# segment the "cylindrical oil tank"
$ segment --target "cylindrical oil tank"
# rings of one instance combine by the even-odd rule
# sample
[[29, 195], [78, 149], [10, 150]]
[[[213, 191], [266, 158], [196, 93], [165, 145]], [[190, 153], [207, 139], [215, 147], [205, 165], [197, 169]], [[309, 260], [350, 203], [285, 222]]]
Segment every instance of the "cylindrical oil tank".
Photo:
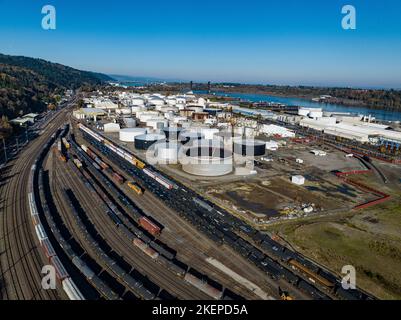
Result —
[[164, 141], [162, 142], [158, 142], [155, 146], [155, 156], [159, 164], [177, 164], [178, 162], [178, 155], [181, 145], [176, 142], [168, 142]]
[[219, 141], [219, 142], [223, 142], [223, 144], [227, 146], [231, 146], [233, 142], [234, 141], [235, 141], [242, 138], [242, 135], [234, 132], [234, 134], [230, 131], [220, 131], [222, 132], [215, 133], [213, 139]]
[[124, 123], [126, 128], [132, 128], [136, 127], [136, 119], [130, 118], [123, 118]]
[[180, 133], [179, 139], [181, 142], [181, 143], [185, 144], [191, 141], [195, 141], [199, 140], [204, 139], [204, 135], [200, 132], [192, 131], [185, 131]]
[[162, 128], [168, 126], [168, 120], [167, 120], [164, 118], [159, 117], [157, 118], [152, 118], [146, 121], [146, 126], [149, 127], [150, 127], [155, 130], [158, 129], [158, 124], [161, 123], [163, 124], [161, 126]]
[[214, 136], [214, 134], [218, 133], [220, 131], [216, 128], [202, 128], [201, 131], [204, 135], [204, 138], [208, 140], [213, 140]]
[[163, 106], [165, 103], [164, 99], [161, 98], [156, 96], [153, 96], [148, 99], [148, 104], [156, 106]]
[[146, 101], [142, 98], [140, 97], [136, 97], [131, 99], [131, 104], [134, 106], [143, 106], [145, 102]]
[[139, 135], [135, 137], [135, 148], [139, 150], [146, 150], [156, 142], [160, 140], [165, 139], [165, 136], [160, 134], [142, 134], [144, 135]]
[[123, 128], [125, 129], [120, 129], [119, 135], [119, 139], [120, 141], [129, 142], [133, 142], [135, 141], [135, 137], [139, 135], [143, 135], [147, 133], [147, 129], [145, 128]]
[[116, 123], [105, 123], [103, 127], [104, 132], [107, 133], [112, 133], [119, 132], [120, 130], [120, 125]]
[[168, 97], [166, 100], [166, 103], [171, 106], [175, 106], [177, 102], [176, 98], [172, 97]]
[[249, 127], [245, 127], [244, 130], [244, 134], [246, 138], [253, 138], [255, 136], [256, 132], [254, 128]]
[[172, 119], [175, 124], [177, 124], [184, 121], [187, 121], [187, 117], [179, 116], [174, 116], [176, 117], [172, 117], [174, 118]]
[[144, 107], [143, 105], [133, 105], [131, 108], [131, 113], [134, 114], [138, 113], [146, 109]]
[[250, 157], [255, 156], [263, 156], [265, 153], [266, 148], [266, 144], [264, 141], [251, 139], [240, 139], [242, 140], [238, 140], [234, 141], [234, 153], [244, 156]]
[[[184, 172], [199, 176], [220, 176], [228, 174], [232, 172], [233, 164], [232, 152], [224, 148], [214, 147], [213, 145], [209, 146], [203, 144], [187, 148], [183, 147], [179, 157]], [[209, 142], [213, 141], [207, 140]]]
[[121, 109], [117, 109], [114, 111], [118, 114], [125, 115], [131, 115], [131, 108], [119, 108]]
[[158, 117], [159, 113], [160, 112], [154, 111], [147, 111], [139, 114], [137, 114], [137, 118], [139, 118], [140, 122], [146, 123], [147, 120]]
[[166, 137], [166, 139], [171, 141], [174, 140], [178, 140], [178, 138], [181, 132], [182, 132], [182, 128], [176, 127], [165, 127], [163, 130], [164, 133]]

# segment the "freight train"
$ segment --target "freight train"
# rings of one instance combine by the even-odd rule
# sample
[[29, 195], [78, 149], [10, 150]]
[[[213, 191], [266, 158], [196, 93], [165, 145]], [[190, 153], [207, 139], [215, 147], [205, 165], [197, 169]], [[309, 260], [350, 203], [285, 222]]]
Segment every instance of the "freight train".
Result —
[[[175, 254], [163, 244], [154, 239], [153, 240], [145, 234], [138, 228], [141, 227], [153, 236], [157, 236], [160, 232], [160, 227], [144, 216], [139, 217], [138, 222], [140, 227], [136, 227], [128, 221], [122, 221], [123, 217], [115, 205], [109, 203], [108, 206], [114, 209], [107, 209], [106, 213], [113, 222], [120, 233], [127, 238], [135, 247], [139, 248], [142, 252], [174, 273], [185, 280], [188, 267], [179, 262], [175, 258]], [[208, 294], [212, 297], [218, 299], [223, 298], [223, 290], [217, 289], [207, 281], [205, 277], [202, 276], [198, 278], [194, 275], [191, 275], [191, 279], [198, 279], [191, 282], [189, 282], [200, 290]], [[82, 176], [89, 180], [89, 184], [94, 183], [90, 177], [84, 174]], [[72, 146], [76, 147], [77, 146], [74, 142]], [[93, 184], [91, 190], [95, 190]]]
[[[142, 183], [149, 190], [163, 200], [169, 206], [174, 209], [181, 215], [218, 244], [227, 244], [232, 247], [238, 252], [264, 270], [271, 278], [283, 278], [297, 286], [317, 299], [330, 297], [314, 287], [316, 281], [309, 272], [306, 276], [305, 281], [291, 271], [292, 265], [288, 263], [290, 259], [296, 260], [316, 274], [317, 276], [326, 277], [330, 284], [329, 286], [324, 285], [323, 281], [319, 284], [324, 286], [328, 291], [335, 292], [340, 298], [344, 298], [339, 289], [339, 281], [331, 274], [321, 269], [311, 262], [251, 227], [239, 219], [229, 214], [222, 209], [204, 199], [195, 192], [170, 178], [166, 177], [155, 169], [148, 166], [125, 149], [116, 146], [111, 141], [79, 123], [79, 127], [84, 133], [84, 137], [104, 154], [114, 160], [123, 169]], [[263, 252], [238, 235], [241, 234], [251, 239], [261, 248]], [[369, 296], [359, 290], [355, 290], [357, 296], [367, 300]], [[273, 256], [282, 263], [275, 261], [268, 256]], [[308, 284], [308, 280], [313, 290], [303, 283]], [[305, 270], [297, 270], [305, 273]], [[139, 162], [140, 166], [135, 165]]]
[[[55, 212], [50, 213], [48, 205], [43, 201], [42, 206], [43, 212], [52, 233], [57, 242], [71, 262], [86, 279], [101, 295], [103, 297], [108, 300], [118, 300], [119, 296], [102, 280], [91, 269], [82, 259], [82, 254], [83, 250], [79, 245], [77, 248], [77, 243], [68, 230], [63, 221], [56, 222]], [[39, 191], [43, 199], [45, 199], [45, 193], [43, 187], [43, 173], [40, 169], [39, 176]], [[78, 256], [81, 256], [79, 265], [76, 263]], [[94, 265], [93, 260], [90, 264]], [[75, 243], [74, 247], [71, 245]], [[61, 222], [61, 225], [57, 224]]]
[[[34, 176], [36, 173], [37, 167], [36, 162], [31, 168], [29, 180], [28, 202], [29, 204], [31, 218], [38, 240], [45, 255], [51, 264], [55, 269], [57, 277], [61, 283], [64, 291], [70, 300], [84, 300], [85, 298], [69, 275], [64, 266], [56, 254], [55, 250], [50, 242], [46, 233], [40, 220], [39, 213], [37, 207], [34, 191]], [[48, 146], [47, 145], [41, 150], [45, 150]]]
[[[69, 299], [74, 300], [84, 300], [85, 298], [83, 294], [79, 289], [72, 278], [66, 270], [66, 268], [62, 262], [61, 256], [58, 256], [42, 223], [39, 215], [38, 204], [43, 211], [44, 217], [43, 222], [49, 225], [50, 234], [56, 241], [56, 246], [60, 246], [64, 253], [72, 259], [75, 254], [68, 242], [62, 236], [60, 230], [54, 221], [54, 211], [52, 215], [46, 203], [42, 203], [37, 197], [44, 199], [44, 193], [42, 179], [43, 171], [39, 167], [57, 137], [59, 136], [63, 137], [68, 130], [68, 125], [65, 125], [63, 129], [58, 129], [56, 133], [52, 135], [50, 140], [43, 146], [34, 164], [31, 169], [31, 173], [29, 177], [29, 184], [28, 200], [32, 222], [35, 227], [35, 231], [43, 249], [46, 257], [51, 264], [55, 267], [57, 276], [61, 283], [64, 291]], [[115, 299], [119, 297], [98, 277], [94, 275], [92, 283], [97, 290], [107, 299]], [[40, 188], [35, 187], [37, 182]]]

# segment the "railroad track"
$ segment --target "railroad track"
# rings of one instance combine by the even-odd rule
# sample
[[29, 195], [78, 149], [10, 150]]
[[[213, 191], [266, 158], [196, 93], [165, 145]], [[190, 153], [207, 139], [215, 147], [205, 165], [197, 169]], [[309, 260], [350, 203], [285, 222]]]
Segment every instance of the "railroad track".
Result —
[[41, 268], [47, 263], [44, 257], [38, 249], [34, 235], [34, 231], [31, 224], [27, 202], [28, 180], [30, 169], [35, 159], [43, 144], [57, 129], [64, 121], [66, 114], [66, 110], [62, 110], [57, 114], [53, 120], [54, 125], [50, 126], [43, 135], [39, 137], [34, 141], [11, 162], [12, 166], [10, 173], [12, 176], [8, 182], [4, 185], [1, 188], [5, 198], [5, 203], [2, 212], [2, 230], [3, 236], [1, 264], [2, 275], [1, 277], [4, 284], [1, 295], [2, 299], [15, 299], [20, 300], [43, 299], [57, 299], [66, 297], [61, 290], [43, 290], [41, 286]]
[[[227, 284], [230, 289], [246, 294], [247, 298], [252, 299], [259, 298], [233, 280], [227, 279], [226, 275], [209, 264], [204, 261], [207, 257], [212, 256], [225, 263], [229, 267], [242, 274], [245, 273], [246, 278], [251, 279], [256, 283], [260, 284], [260, 279], [263, 279], [264, 288], [268, 288], [267, 292], [271, 295], [276, 296], [278, 291], [278, 284], [268, 278], [258, 269], [245, 261], [229, 248], [221, 247], [217, 250], [214, 242], [193, 230], [190, 224], [184, 220], [175, 218], [177, 214], [171, 209], [165, 206], [162, 202], [149, 192], [146, 192], [140, 196], [133, 195], [132, 191], [126, 188], [122, 187], [122, 192], [144, 211], [152, 216], [161, 223], [169, 226], [169, 230], [164, 229], [160, 237], [161, 241], [175, 248], [179, 248], [177, 256], [184, 262], [194, 266], [196, 265], [199, 270], [208, 275], [220, 283]], [[126, 173], [119, 169], [117, 165], [111, 160], [106, 157], [101, 156], [103, 160], [113, 167], [118, 173], [126, 178], [130, 178]], [[114, 200], [123, 208], [126, 206], [113, 196]], [[105, 174], [110, 179], [110, 174]], [[172, 231], [179, 230], [179, 233]], [[176, 240], [178, 236], [181, 240]], [[259, 279], [256, 275], [260, 274]], [[120, 189], [120, 186], [115, 187]], [[179, 241], [183, 242], [180, 245]], [[280, 286], [285, 287], [285, 284]]]
[[140, 252], [138, 252], [128, 240], [120, 234], [107, 216], [102, 213], [103, 209], [99, 205], [100, 198], [92, 200], [93, 196], [82, 191], [87, 189], [79, 180], [77, 176], [68, 167], [67, 169], [58, 171], [63, 177], [64, 185], [70, 184], [73, 189], [81, 191], [76, 194], [79, 199], [80, 203], [85, 210], [88, 216], [94, 224], [97, 230], [116, 253], [125, 259], [131, 265], [142, 274], [147, 276], [150, 280], [162, 289], [167, 289], [178, 298], [183, 299], [210, 299], [210, 297], [187, 284], [183, 280], [164, 268], [163, 266], [157, 264]]

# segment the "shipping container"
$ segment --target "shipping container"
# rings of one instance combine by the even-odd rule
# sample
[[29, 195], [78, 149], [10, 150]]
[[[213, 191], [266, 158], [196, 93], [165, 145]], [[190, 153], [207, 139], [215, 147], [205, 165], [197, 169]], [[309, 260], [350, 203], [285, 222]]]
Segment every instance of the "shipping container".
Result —
[[138, 195], [144, 194], [143, 193], [143, 189], [136, 183], [131, 181], [127, 183], [128, 187], [135, 191]]
[[77, 168], [81, 168], [82, 166], [82, 162], [78, 159], [74, 159], [73, 161]]
[[139, 222], [140, 226], [144, 228], [146, 230], [151, 234], [155, 236], [159, 235], [161, 233], [161, 229], [155, 224], [146, 217], [141, 217], [139, 220]]
[[64, 136], [62, 139], [62, 141], [66, 149], [69, 149], [70, 148], [70, 144], [66, 139]]
[[35, 224], [35, 229], [37, 236], [38, 240], [41, 242], [45, 239], [47, 238], [46, 232], [44, 230], [42, 224], [37, 224], [36, 226]]
[[48, 238], [47, 238], [43, 240], [42, 241], [41, 245], [42, 244], [46, 257], [50, 260], [51, 257], [56, 256], [56, 253], [53, 247]]
[[112, 175], [113, 178], [117, 183], [122, 184], [124, 183], [124, 178], [119, 175], [118, 173], [114, 172]]
[[143, 251], [149, 246], [141, 240], [137, 238], [136, 237], [133, 241], [133, 244], [139, 248]]

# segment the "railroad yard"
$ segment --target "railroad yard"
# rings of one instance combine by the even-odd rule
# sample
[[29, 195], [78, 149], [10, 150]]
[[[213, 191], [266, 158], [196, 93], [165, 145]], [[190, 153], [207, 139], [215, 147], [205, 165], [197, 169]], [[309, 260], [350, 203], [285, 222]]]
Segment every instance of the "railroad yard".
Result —
[[[378, 217], [376, 205], [386, 206], [388, 213], [394, 204], [385, 200], [398, 197], [399, 178], [396, 165], [377, 163], [359, 156], [346, 157], [344, 151], [318, 142], [289, 139], [278, 150], [255, 158], [252, 164], [256, 174], [241, 175], [234, 171], [216, 178], [192, 175], [175, 165], [153, 165], [147, 162], [145, 152], [119, 141], [116, 134], [104, 133], [91, 124], [73, 117], [71, 113], [74, 99], [44, 122], [37, 137], [1, 172], [7, 181], [0, 186], [3, 195], [1, 225], [4, 236], [0, 242], [2, 276], [0, 280], [1, 298], [8, 299], [204, 300], [352, 299], [367, 300], [374, 298], [362, 288], [372, 292], [374, 283], [383, 279], [394, 284], [390, 289], [376, 294], [386, 297], [398, 294], [398, 280], [388, 278], [389, 269], [382, 273], [378, 264], [366, 269], [367, 262], [358, 264], [359, 254], [353, 262], [363, 274], [361, 288], [350, 290], [342, 289], [339, 269], [352, 255], [352, 250], [362, 250], [362, 237], [392, 265], [400, 258], [395, 238], [387, 239], [394, 217]], [[57, 290], [43, 290], [41, 269], [47, 265], [54, 266], [57, 278]], [[350, 240], [346, 245], [337, 237], [341, 233], [346, 233]], [[356, 213], [363, 208], [368, 208], [361, 217]], [[302, 183], [294, 183], [294, 177], [302, 177]], [[332, 250], [341, 245], [345, 251]], [[371, 239], [379, 234], [382, 240]]]

